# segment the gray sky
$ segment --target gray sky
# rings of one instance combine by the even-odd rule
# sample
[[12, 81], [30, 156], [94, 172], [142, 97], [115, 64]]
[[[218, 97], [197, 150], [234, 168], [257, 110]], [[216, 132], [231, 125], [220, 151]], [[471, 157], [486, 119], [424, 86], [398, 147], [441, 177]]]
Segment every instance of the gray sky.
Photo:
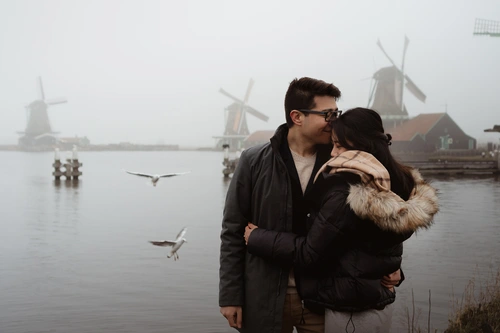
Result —
[[249, 78], [256, 80], [248, 103], [270, 117], [267, 124], [249, 115], [249, 130], [273, 129], [284, 121], [283, 98], [289, 82], [296, 77], [309, 76], [335, 83], [343, 93], [339, 108], [366, 106], [372, 74], [379, 68], [391, 65], [376, 45], [378, 37], [394, 61], [400, 66], [405, 33], [410, 40], [404, 70], [428, 98], [424, 105], [405, 90], [405, 102], [410, 114], [445, 112], [445, 103], [450, 115], [465, 132], [482, 142], [499, 140], [500, 134], [482, 132], [500, 122], [500, 38], [472, 36], [475, 17], [500, 21], [500, 2], [493, 0], [384, 0], [275, 1], [199, 0], [185, 1], [137, 0], [59, 0], [0, 0], [0, 144], [17, 143], [16, 131], [24, 130], [26, 123], [25, 105], [38, 97], [36, 77], [42, 75], [46, 98], [66, 97], [70, 102], [48, 108], [52, 127], [63, 136], [86, 135], [94, 143], [121, 142], [180, 144], [184, 146], [211, 146], [216, 143], [212, 136], [222, 134], [224, 126], [224, 108], [232, 101], [218, 92], [221, 87], [237, 97], [243, 98]]

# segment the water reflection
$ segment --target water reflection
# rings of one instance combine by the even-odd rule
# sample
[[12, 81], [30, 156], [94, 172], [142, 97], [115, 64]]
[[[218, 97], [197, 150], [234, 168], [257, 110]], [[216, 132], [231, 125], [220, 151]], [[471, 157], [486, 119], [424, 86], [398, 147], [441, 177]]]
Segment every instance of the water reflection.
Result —
[[81, 180], [77, 179], [67, 179], [63, 180], [59, 179], [55, 179], [53, 182], [55, 187], [58, 188], [62, 187], [63, 186], [67, 188], [78, 188], [81, 182]]
[[227, 190], [231, 181], [232, 177], [222, 177], [223, 190]]
[[82, 181], [75, 179], [60, 179], [53, 181], [54, 190], [53, 193], [53, 208], [51, 211], [50, 220], [52, 220], [52, 225], [51, 225], [53, 232], [62, 232], [66, 234], [77, 234], [77, 226], [80, 219], [80, 203], [79, 192], [81, 191]]
[[[443, 330], [447, 325], [447, 320], [451, 309], [450, 304], [453, 299], [460, 299], [468, 282], [477, 275], [484, 280], [492, 270], [500, 268], [500, 244], [497, 240], [500, 233], [500, 208], [498, 201], [500, 190], [497, 176], [475, 175], [471, 177], [432, 177], [432, 183], [439, 190], [440, 210], [435, 219], [435, 223], [429, 230], [420, 232], [409, 239], [405, 244], [403, 263], [406, 280], [398, 290], [397, 305], [393, 332], [403, 331], [407, 324], [406, 307], [412, 311], [412, 304], [427, 313], [428, 307], [428, 292], [432, 291], [431, 327]], [[415, 302], [411, 301], [414, 292]]]
[[462, 182], [460, 181], [475, 180], [485, 180], [495, 182], [499, 182], [500, 180], [500, 174], [476, 174], [454, 175], [449, 175], [439, 174], [427, 175], [423, 174], [426, 179], [430, 179], [444, 181], [457, 181]]

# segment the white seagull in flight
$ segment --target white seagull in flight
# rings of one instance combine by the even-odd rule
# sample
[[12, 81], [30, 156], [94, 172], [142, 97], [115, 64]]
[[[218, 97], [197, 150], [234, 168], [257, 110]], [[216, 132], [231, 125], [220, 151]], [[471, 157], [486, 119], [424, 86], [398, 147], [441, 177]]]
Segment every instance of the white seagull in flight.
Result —
[[177, 176], [189, 173], [190, 172], [172, 173], [159, 175], [157, 174], [148, 174], [136, 172], [131, 172], [126, 170], [124, 171], [130, 174], [145, 177], [147, 177], [151, 179], [153, 186], [157, 186], [156, 185], [160, 178], [163, 178]]
[[171, 249], [170, 255], [166, 256], [169, 258], [173, 256], [175, 260], [179, 259], [179, 254], [178, 256], [177, 252], [182, 245], [183, 243], [187, 242], [184, 236], [187, 230], [187, 227], [184, 227], [179, 233], [177, 236], [175, 241], [166, 240], [156, 241], [148, 241], [152, 244], [158, 246], [166, 247], [167, 246], [172, 246], [172, 251]]

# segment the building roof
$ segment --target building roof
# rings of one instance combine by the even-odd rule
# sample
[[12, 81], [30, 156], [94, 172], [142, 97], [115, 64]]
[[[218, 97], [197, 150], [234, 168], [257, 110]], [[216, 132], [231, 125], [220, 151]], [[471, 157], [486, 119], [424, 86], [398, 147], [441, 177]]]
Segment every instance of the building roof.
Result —
[[493, 128], [489, 129], [485, 129], [484, 132], [500, 132], [500, 125], [494, 125]]
[[70, 143], [73, 142], [79, 142], [83, 140], [87, 140], [87, 138], [85, 137], [61, 137], [60, 136], [59, 141], [64, 142]]
[[38, 140], [45, 137], [52, 137], [57, 139], [56, 135], [53, 133], [47, 132], [49, 133], [44, 133], [36, 136], [36, 137], [33, 138], [36, 140]]
[[403, 123], [392, 130], [388, 131], [392, 136], [392, 141], [410, 141], [417, 135], [426, 135], [442, 117], [446, 115], [446, 113], [434, 113], [432, 114], [421, 114]]
[[257, 131], [250, 134], [245, 140], [247, 142], [263, 142], [267, 141], [274, 135], [275, 131], [276, 130], [260, 130], [262, 131]]

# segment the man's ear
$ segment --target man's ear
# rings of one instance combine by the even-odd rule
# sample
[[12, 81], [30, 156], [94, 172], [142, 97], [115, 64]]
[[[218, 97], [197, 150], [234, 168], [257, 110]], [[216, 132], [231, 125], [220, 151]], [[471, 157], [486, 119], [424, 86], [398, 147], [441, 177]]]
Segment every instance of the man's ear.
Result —
[[290, 116], [292, 121], [295, 125], [302, 125], [304, 114], [300, 112], [297, 110], [293, 110], [290, 112]]

